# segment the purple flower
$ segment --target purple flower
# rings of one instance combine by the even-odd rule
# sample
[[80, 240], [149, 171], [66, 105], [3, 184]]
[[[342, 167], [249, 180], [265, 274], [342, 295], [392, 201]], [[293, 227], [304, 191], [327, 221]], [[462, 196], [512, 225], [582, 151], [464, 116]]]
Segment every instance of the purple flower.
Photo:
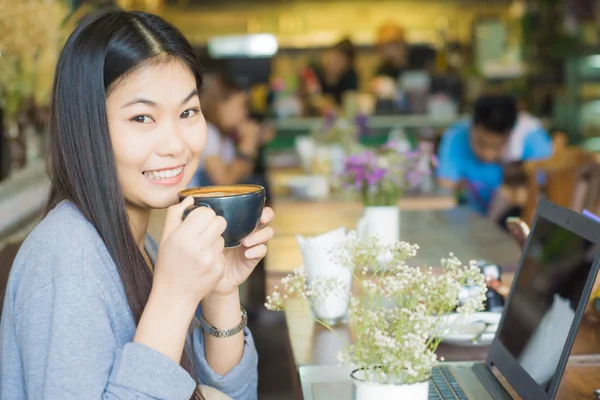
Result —
[[354, 184], [355, 188], [360, 190], [362, 188], [363, 184], [363, 179], [359, 177], [355, 177], [355, 180]]
[[412, 152], [408, 152], [406, 155], [407, 160], [414, 160], [419, 158], [420, 157], [420, 153], [417, 151], [410, 151]]
[[398, 145], [398, 141], [394, 139], [392, 139], [383, 145], [382, 149], [385, 150], [395, 150], [397, 145]]
[[407, 175], [407, 179], [411, 187], [416, 187], [419, 183], [420, 179], [421, 181], [422, 176], [421, 172], [418, 170], [411, 170]]
[[385, 176], [387, 171], [385, 169], [379, 168], [375, 168], [372, 172], [367, 174], [366, 178], [369, 185], [372, 186], [377, 184], [381, 182]]

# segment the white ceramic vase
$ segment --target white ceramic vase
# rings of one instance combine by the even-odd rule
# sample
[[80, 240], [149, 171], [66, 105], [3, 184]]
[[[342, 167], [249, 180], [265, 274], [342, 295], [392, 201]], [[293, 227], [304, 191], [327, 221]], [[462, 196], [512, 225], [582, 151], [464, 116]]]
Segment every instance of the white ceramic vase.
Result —
[[429, 396], [429, 379], [423, 382], [412, 384], [388, 383], [381, 383], [367, 380], [363, 369], [352, 371], [351, 377], [353, 382], [353, 400], [389, 400], [393, 399], [414, 400], [428, 400]]
[[400, 241], [400, 209], [396, 206], [366, 206], [363, 212], [363, 216], [357, 226], [357, 231], [361, 237], [370, 236], [376, 236], [380, 238], [382, 244], [387, 245]]
[[312, 308], [313, 316], [325, 321], [332, 326], [345, 322], [347, 317], [349, 300], [352, 283], [352, 272], [347, 268], [332, 261], [329, 255], [329, 251], [341, 242], [346, 235], [345, 228], [341, 228], [312, 238], [307, 238], [297, 234], [297, 239], [302, 253], [304, 264], [304, 268], [308, 275], [308, 283], [320, 279], [327, 277], [335, 278], [343, 283], [343, 292], [330, 293], [326, 296], [315, 296], [312, 300]]

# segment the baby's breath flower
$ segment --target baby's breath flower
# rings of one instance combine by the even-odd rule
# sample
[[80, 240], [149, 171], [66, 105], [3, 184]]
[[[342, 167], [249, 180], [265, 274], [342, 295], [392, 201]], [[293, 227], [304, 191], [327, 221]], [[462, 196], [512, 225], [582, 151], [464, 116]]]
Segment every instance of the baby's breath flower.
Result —
[[[464, 316], [480, 310], [485, 299], [486, 285], [482, 274], [474, 261], [465, 266], [452, 252], [447, 258], [441, 260], [442, 272], [437, 274], [430, 265], [419, 268], [409, 266], [406, 261], [417, 254], [419, 249], [417, 245], [401, 242], [388, 246], [382, 246], [376, 237], [360, 238], [352, 231], [342, 243], [331, 251], [330, 255], [333, 261], [351, 270], [360, 290], [348, 298], [350, 290], [347, 284], [325, 273], [309, 282], [306, 270], [296, 270], [281, 281], [282, 290], [277, 289], [267, 299], [266, 308], [277, 310], [285, 309], [285, 300], [289, 296], [296, 296], [307, 300], [313, 307], [326, 299], [337, 297], [347, 302], [349, 316], [356, 330], [356, 340], [336, 356], [340, 363], [356, 365], [366, 370], [368, 378], [373, 380], [409, 384], [430, 378], [432, 368], [439, 362], [435, 353], [442, 334], [451, 329], [445, 316], [454, 311]], [[471, 295], [459, 303], [459, 294], [463, 286], [469, 286]]]

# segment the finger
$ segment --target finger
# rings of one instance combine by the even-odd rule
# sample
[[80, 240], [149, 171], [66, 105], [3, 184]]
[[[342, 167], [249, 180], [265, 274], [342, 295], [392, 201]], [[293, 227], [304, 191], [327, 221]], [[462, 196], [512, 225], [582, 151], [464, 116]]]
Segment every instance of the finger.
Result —
[[517, 239], [520, 240], [526, 237], [526, 235], [523, 229], [520, 225], [511, 225], [509, 228], [510, 233]]
[[[257, 231], [263, 228], [268, 224], [274, 219], [274, 213], [273, 209], [269, 207], [265, 207], [261, 216], [259, 224], [255, 230], [256, 231]], [[265, 221], [267, 222], [263, 222], [263, 218]]]
[[209, 249], [203, 249], [197, 256], [196, 260], [199, 265], [204, 266], [214, 266], [217, 260], [217, 256], [214, 252]]
[[215, 216], [207, 227], [203, 231], [198, 233], [198, 239], [201, 243], [205, 243], [206, 245], [210, 246], [221, 237], [227, 226], [227, 223], [224, 218], [219, 216]]
[[514, 236], [518, 236], [519, 234], [519, 228], [514, 225], [510, 224], [508, 226], [510, 234]]
[[273, 209], [269, 207], [265, 207], [263, 210], [260, 220], [261, 224], [268, 224], [273, 221], [275, 215]]
[[272, 227], [265, 227], [254, 232], [247, 237], [242, 240], [243, 246], [249, 248], [261, 244], [265, 243], [272, 239], [274, 234]]
[[215, 252], [217, 254], [222, 254], [224, 250], [225, 246], [225, 242], [223, 237], [222, 236], [218, 236], [213, 242], [210, 246], [211, 250]]
[[206, 207], [198, 207], [190, 212], [183, 222], [182, 227], [187, 234], [192, 235], [197, 235], [203, 232], [212, 222], [216, 217], [214, 210]]
[[182, 224], [182, 215], [186, 208], [194, 204], [194, 200], [193, 197], [189, 196], [179, 203], [168, 208], [165, 220], [161, 242], [162, 243], [172, 234], [174, 230]]
[[260, 244], [262, 245], [255, 246], [246, 250], [244, 254], [246, 258], [252, 260], [261, 259], [265, 257], [267, 253], [267, 246], [264, 244]]

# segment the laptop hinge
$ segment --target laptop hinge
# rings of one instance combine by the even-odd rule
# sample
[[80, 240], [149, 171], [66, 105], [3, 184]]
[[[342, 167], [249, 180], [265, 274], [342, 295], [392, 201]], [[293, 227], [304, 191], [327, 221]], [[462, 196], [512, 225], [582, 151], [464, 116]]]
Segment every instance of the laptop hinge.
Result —
[[[475, 363], [471, 368], [480, 381], [494, 400], [505, 400], [518, 399], [520, 398], [497, 369], [496, 367], [492, 367], [494, 372], [490, 371], [484, 363]], [[516, 397], [510, 395], [513, 393]]]

